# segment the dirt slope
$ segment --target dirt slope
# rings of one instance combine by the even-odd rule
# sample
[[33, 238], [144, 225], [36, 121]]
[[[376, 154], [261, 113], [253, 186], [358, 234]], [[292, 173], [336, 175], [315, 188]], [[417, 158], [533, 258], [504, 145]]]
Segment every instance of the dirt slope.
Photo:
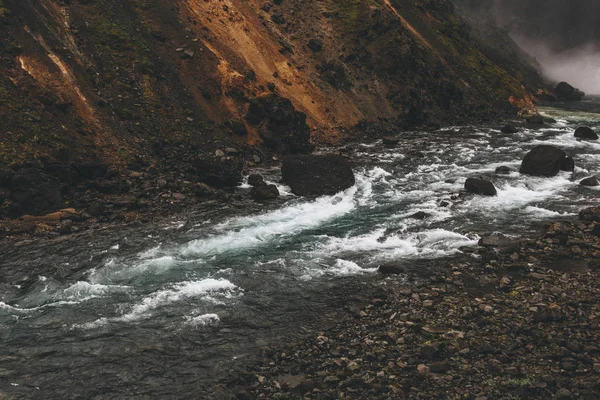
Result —
[[[218, 147], [256, 145], [270, 135], [263, 119], [250, 123], [247, 116], [250, 105], [267, 96], [269, 108], [281, 98], [289, 99], [296, 110], [305, 114], [314, 140], [335, 141], [359, 122], [394, 121], [404, 125], [428, 123], [455, 123], [461, 120], [488, 117], [531, 106], [523, 84], [470, 45], [469, 30], [446, 1], [350, 0], [309, 2], [298, 0], [259, 1], [255, 0], [70, 0], [2, 0], [0, 4], [0, 117], [5, 122], [0, 129], [0, 165], [53, 161], [70, 162], [96, 158], [109, 164], [122, 165], [142, 160], [150, 162], [163, 154], [156, 147], [212, 152]], [[289, 146], [278, 146], [275, 150], [290, 151]]]

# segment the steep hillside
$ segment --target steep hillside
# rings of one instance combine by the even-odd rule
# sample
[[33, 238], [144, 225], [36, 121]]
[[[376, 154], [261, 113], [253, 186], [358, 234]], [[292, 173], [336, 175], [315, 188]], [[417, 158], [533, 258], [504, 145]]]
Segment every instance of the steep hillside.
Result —
[[[327, 0], [312, 2], [297, 0], [260, 1], [256, 0], [2, 0], [0, 4], [0, 119], [0, 168], [42, 167], [68, 185], [88, 177], [73, 165], [91, 162], [138, 170], [153, 165], [161, 170], [185, 172], [187, 178], [218, 186], [236, 181], [220, 175], [224, 161], [240, 169], [244, 160], [256, 162], [268, 151], [279, 153], [311, 151], [313, 142], [336, 142], [355, 128], [386, 122], [396, 126], [452, 124], [533, 109], [517, 65], [505, 70], [500, 59], [494, 61], [471, 43], [470, 28], [455, 15], [450, 1], [368, 0]], [[237, 156], [215, 158], [215, 150], [238, 149]]]

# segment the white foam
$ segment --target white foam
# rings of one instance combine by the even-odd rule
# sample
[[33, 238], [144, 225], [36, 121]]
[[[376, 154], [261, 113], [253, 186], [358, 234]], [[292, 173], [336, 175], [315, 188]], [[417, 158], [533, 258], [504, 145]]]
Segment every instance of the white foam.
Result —
[[341, 259], [337, 259], [334, 267], [330, 268], [327, 273], [338, 276], [347, 276], [363, 274], [376, 272], [378, 268], [364, 268], [360, 267], [357, 263], [350, 261]]
[[540, 219], [548, 218], [561, 217], [576, 215], [575, 213], [571, 213], [554, 211], [546, 209], [541, 207], [531, 206], [527, 206], [524, 210], [526, 213], [531, 214], [532, 217]]
[[185, 256], [196, 255], [213, 255], [235, 250], [247, 249], [267, 244], [277, 238], [293, 235], [301, 231], [316, 227], [332, 219], [346, 214], [356, 207], [353, 197], [357, 190], [355, 186], [335, 196], [325, 196], [312, 201], [287, 206], [275, 211], [264, 214], [234, 219], [219, 225], [215, 228], [224, 232], [205, 239], [194, 240], [181, 248], [180, 253]]
[[132, 321], [146, 317], [154, 309], [177, 302], [187, 298], [208, 298], [213, 296], [230, 297], [241, 291], [238, 287], [226, 279], [214, 279], [210, 278], [205, 280], [184, 282], [174, 285], [171, 289], [161, 290], [156, 292], [144, 298], [141, 303], [134, 306], [130, 312], [118, 318], [120, 321]]
[[123, 292], [129, 290], [130, 286], [93, 284], [88, 282], [79, 281], [65, 289], [61, 292], [56, 294], [55, 297], [57, 299], [76, 302], [82, 302], [98, 297], [103, 297], [118, 292]]
[[213, 313], [208, 313], [210, 314], [205, 314], [197, 316], [186, 316], [184, 319], [186, 320], [186, 324], [194, 326], [204, 326], [217, 324], [221, 321], [218, 315]]
[[402, 236], [395, 234], [390, 235], [382, 239], [385, 229], [378, 229], [362, 235], [339, 238], [335, 237], [329, 237], [315, 249], [315, 254], [322, 257], [327, 255], [342, 256], [357, 254], [362, 255], [370, 252], [370, 258], [374, 260], [401, 258], [435, 258], [455, 254], [461, 246], [475, 245], [477, 240], [460, 234], [442, 229], [435, 229], [427, 230]]

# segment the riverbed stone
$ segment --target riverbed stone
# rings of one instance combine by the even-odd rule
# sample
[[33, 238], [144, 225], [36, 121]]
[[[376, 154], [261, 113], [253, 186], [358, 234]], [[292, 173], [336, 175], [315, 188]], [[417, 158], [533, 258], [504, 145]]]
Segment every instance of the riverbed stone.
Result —
[[594, 177], [590, 177], [583, 179], [584, 180], [580, 181], [580, 185], [584, 186], [593, 187], [600, 186], [600, 182], [596, 176], [592, 176]]
[[497, 195], [497, 191], [495, 187], [491, 181], [479, 178], [468, 178], [465, 183], [465, 190], [470, 193], [479, 194], [477, 195], [493, 196]]
[[598, 136], [595, 131], [588, 127], [580, 127], [575, 131], [574, 136], [577, 138], [584, 140], [598, 140]]
[[262, 185], [254, 186], [251, 190], [250, 194], [253, 199], [257, 201], [263, 201], [276, 199], [280, 194], [278, 189], [276, 185], [271, 184], [271, 185], [264, 184]]
[[520, 172], [528, 175], [550, 177], [556, 176], [566, 166], [562, 164], [566, 163], [567, 156], [564, 151], [554, 146], [548, 145], [540, 145], [535, 147], [529, 152], [525, 156], [521, 165]]

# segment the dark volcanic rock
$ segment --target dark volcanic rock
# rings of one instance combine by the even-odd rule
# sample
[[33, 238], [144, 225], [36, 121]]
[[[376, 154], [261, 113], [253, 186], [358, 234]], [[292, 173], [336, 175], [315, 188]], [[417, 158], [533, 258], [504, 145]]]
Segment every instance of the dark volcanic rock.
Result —
[[560, 82], [554, 90], [556, 96], [559, 101], [581, 101], [585, 94], [585, 93], [575, 88], [569, 84], [565, 82]]
[[491, 181], [483, 179], [477, 178], [468, 178], [465, 183], [465, 188], [467, 192], [476, 194], [489, 196], [493, 196], [497, 195], [497, 191], [495, 187]]
[[520, 169], [521, 173], [534, 176], [542, 176], [549, 177], [556, 176], [563, 167], [567, 157], [565, 152], [553, 146], [547, 145], [541, 145], [535, 147], [525, 156]]
[[573, 172], [575, 168], [575, 163], [573, 158], [571, 157], [566, 157], [561, 164], [561, 170], [564, 171]]
[[518, 133], [519, 131], [517, 128], [511, 125], [506, 125], [500, 129], [502, 133], [511, 134]]
[[351, 168], [347, 161], [342, 157], [334, 155], [290, 155], [283, 160], [282, 171], [282, 177], [284, 182], [291, 187], [293, 193], [300, 196], [319, 195], [332, 195], [350, 187], [355, 184], [355, 178]]
[[580, 183], [580, 185], [585, 186], [587, 186], [591, 187], [600, 186], [600, 182], [597, 177], [593, 176], [595, 177], [590, 177], [582, 180]]
[[259, 174], [250, 174], [248, 177], [248, 184], [252, 186], [260, 186], [265, 185], [265, 183], [263, 177]]
[[506, 166], [499, 166], [495, 171], [496, 174], [505, 175], [507, 175], [511, 173], [512, 171], [512, 169]]
[[310, 142], [310, 129], [306, 122], [306, 114], [296, 110], [290, 100], [272, 94], [253, 99], [250, 104], [247, 114], [245, 118], [251, 124], [259, 127], [259, 133], [265, 145], [280, 152], [301, 153], [308, 153], [312, 151], [314, 147]]
[[275, 185], [268, 185], [264, 184], [262, 185], [254, 186], [251, 190], [250, 194], [253, 199], [258, 201], [271, 200], [279, 197], [280, 193]]
[[583, 210], [579, 213], [579, 219], [583, 221], [592, 222], [600, 222], [600, 207], [591, 207]]
[[60, 190], [60, 181], [56, 178], [46, 174], [38, 169], [30, 168], [18, 172], [12, 177], [11, 184], [12, 199], [22, 207], [22, 211], [29, 214], [40, 215], [59, 210], [64, 206]]
[[400, 139], [392, 136], [387, 136], [382, 138], [383, 142], [384, 145], [389, 146], [394, 146], [398, 144]]
[[530, 124], [544, 124], [545, 121], [543, 117], [539, 115], [534, 115], [536, 116], [533, 116], [526, 118], [526, 122]]
[[598, 140], [598, 135], [591, 128], [587, 127], [580, 127], [575, 131], [574, 135], [575, 137], [586, 140]]
[[241, 182], [242, 178], [243, 160], [238, 157], [226, 157], [204, 156], [199, 156], [191, 161], [191, 166], [189, 172], [193, 174], [199, 182], [202, 182], [217, 188], [237, 186]]

